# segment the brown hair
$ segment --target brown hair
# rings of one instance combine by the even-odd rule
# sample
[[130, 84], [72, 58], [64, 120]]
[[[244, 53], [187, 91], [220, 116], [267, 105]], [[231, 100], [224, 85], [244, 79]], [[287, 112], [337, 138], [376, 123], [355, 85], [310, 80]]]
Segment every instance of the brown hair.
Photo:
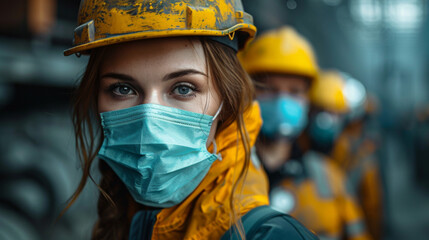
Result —
[[[133, 201], [125, 186], [119, 179], [110, 167], [103, 161], [99, 161], [99, 168], [102, 177], [99, 185], [95, 183], [90, 171], [102, 143], [102, 138], [100, 132], [100, 120], [97, 113], [99, 81], [99, 70], [104, 54], [104, 49], [93, 49], [87, 67], [80, 84], [76, 91], [73, 108], [73, 123], [75, 128], [76, 146], [79, 153], [83, 171], [83, 175], [77, 188], [70, 201], [63, 212], [67, 210], [76, 200], [84, 188], [89, 178], [98, 186], [101, 194], [98, 201], [98, 219], [93, 230], [92, 239], [127, 239], [131, 218], [130, 213], [134, 213], [137, 204]], [[242, 144], [245, 151], [245, 166], [239, 175], [233, 191], [244, 181], [250, 161], [250, 140], [244, 122], [243, 113], [252, 103], [254, 92], [252, 82], [238, 60], [234, 51], [230, 48], [221, 44], [205, 38], [200, 39], [205, 55], [206, 63], [216, 87], [223, 99], [223, 107], [220, 114], [220, 118], [217, 133], [234, 122], [238, 125], [237, 136], [242, 140], [238, 144]], [[232, 195], [230, 202], [230, 206], [233, 211], [231, 215], [234, 228], [244, 240], [244, 232], [240, 219], [239, 211], [233, 201], [236, 197]]]

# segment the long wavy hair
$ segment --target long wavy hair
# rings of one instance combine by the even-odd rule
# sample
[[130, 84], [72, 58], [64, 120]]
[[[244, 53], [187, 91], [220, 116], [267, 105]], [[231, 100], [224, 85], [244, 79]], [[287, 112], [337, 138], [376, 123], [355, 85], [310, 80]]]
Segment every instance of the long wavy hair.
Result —
[[[102, 177], [98, 185], [91, 175], [91, 167], [102, 144], [102, 134], [100, 120], [98, 113], [98, 90], [100, 86], [99, 72], [105, 53], [104, 48], [92, 50], [89, 61], [73, 100], [73, 122], [75, 130], [76, 144], [82, 166], [83, 174], [76, 190], [63, 212], [67, 210], [76, 200], [80, 195], [89, 179], [96, 184], [100, 192], [98, 203], [98, 219], [93, 229], [92, 239], [127, 239], [131, 220], [133, 215], [141, 206], [134, 201], [126, 188], [113, 171], [104, 161], [99, 161], [99, 169]], [[252, 104], [254, 93], [252, 82], [238, 60], [235, 53], [232, 49], [217, 42], [201, 37], [200, 41], [204, 51], [207, 67], [223, 101], [223, 107], [221, 111], [217, 131], [218, 132], [235, 122], [238, 127], [239, 142], [245, 150], [245, 161], [243, 170], [239, 173], [237, 181], [233, 188], [233, 194], [229, 202], [232, 212], [231, 216], [234, 229], [244, 240], [245, 236], [240, 217], [240, 212], [233, 200], [238, 198], [236, 188], [244, 182], [250, 162], [250, 140], [244, 123], [243, 114], [248, 107]]]

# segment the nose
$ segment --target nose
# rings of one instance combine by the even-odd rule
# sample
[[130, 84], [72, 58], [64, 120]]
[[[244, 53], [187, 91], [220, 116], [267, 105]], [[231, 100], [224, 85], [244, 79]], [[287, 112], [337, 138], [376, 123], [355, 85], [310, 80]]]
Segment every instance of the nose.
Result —
[[155, 89], [150, 89], [147, 91], [145, 93], [141, 101], [141, 104], [152, 104], [165, 105], [164, 100], [163, 102], [161, 91], [157, 89], [153, 88]]

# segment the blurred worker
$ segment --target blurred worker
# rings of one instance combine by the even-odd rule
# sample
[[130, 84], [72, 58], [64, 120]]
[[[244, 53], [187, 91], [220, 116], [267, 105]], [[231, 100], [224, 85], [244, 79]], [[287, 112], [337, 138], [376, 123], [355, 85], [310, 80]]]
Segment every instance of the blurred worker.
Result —
[[[372, 239], [367, 231], [365, 222], [363, 221], [362, 211], [354, 195], [350, 194], [346, 187], [346, 177], [341, 169], [328, 157], [331, 152], [339, 136], [342, 131], [353, 101], [350, 100], [350, 90], [347, 85], [345, 76], [341, 73], [337, 71], [322, 71], [310, 90], [310, 97], [311, 107], [309, 117], [309, 123], [305, 132], [299, 140], [295, 155], [303, 157], [305, 167], [312, 178], [314, 186], [308, 182], [308, 195], [301, 198], [308, 202], [309, 208], [312, 207], [318, 212], [317, 216], [323, 216], [325, 217], [317, 220], [325, 222], [333, 221], [335, 214], [330, 214], [331, 211], [335, 211], [338, 215], [336, 217], [345, 231], [339, 234], [348, 239]], [[335, 229], [333, 223], [324, 227], [331, 230], [330, 234], [335, 234]], [[294, 187], [292, 183], [282, 185], [285, 187]], [[307, 212], [301, 211], [304, 216], [310, 217]], [[313, 187], [317, 188], [317, 193], [311, 191]], [[300, 190], [304, 192], [305, 187], [302, 185]]]
[[276, 172], [279, 167], [281, 167], [288, 158], [290, 154], [292, 143], [299, 135], [305, 127], [307, 123], [308, 105], [308, 93], [310, 85], [317, 75], [317, 66], [313, 51], [308, 42], [304, 39], [293, 29], [289, 27], [284, 27], [277, 30], [269, 31], [262, 35], [249, 46], [239, 57], [244, 67], [251, 76], [255, 83], [257, 99], [261, 108], [261, 113], [264, 123], [257, 144], [257, 149], [258, 155], [263, 159], [266, 170], [270, 173]]
[[346, 96], [350, 106], [350, 110], [346, 117], [346, 125], [343, 131], [339, 137], [332, 151], [332, 160], [347, 174], [347, 186], [350, 194], [354, 195], [359, 202], [362, 208], [365, 221], [371, 235], [376, 239], [381, 239], [382, 231], [382, 187], [378, 164], [375, 154], [377, 147], [376, 140], [368, 135], [367, 126], [368, 116], [374, 113], [376, 106], [374, 99], [369, 98], [364, 86], [360, 82], [346, 74], [344, 74], [346, 82]]
[[340, 72], [334, 71], [325, 71], [320, 73], [320, 76], [313, 86], [310, 92], [311, 98], [311, 107], [309, 123], [307, 131], [309, 143], [311, 149], [329, 156], [335, 143], [343, 129], [347, 114], [349, 111], [349, 103], [345, 91], [345, 81]]
[[318, 70], [313, 51], [309, 43], [293, 29], [289, 27], [284, 27], [279, 29], [266, 32], [253, 42], [240, 57], [243, 65], [255, 82], [257, 98], [260, 104], [262, 116], [264, 121], [254, 154], [261, 160], [269, 176], [271, 189], [270, 196], [270, 204], [278, 210], [292, 215], [318, 234], [321, 239], [339, 239], [345, 236], [349, 239], [368, 239], [360, 219], [360, 214], [359, 210], [350, 198], [346, 196], [341, 173], [332, 163], [324, 161], [318, 154], [312, 152], [292, 158], [292, 145], [306, 126], [309, 102], [309, 88], [317, 77]]

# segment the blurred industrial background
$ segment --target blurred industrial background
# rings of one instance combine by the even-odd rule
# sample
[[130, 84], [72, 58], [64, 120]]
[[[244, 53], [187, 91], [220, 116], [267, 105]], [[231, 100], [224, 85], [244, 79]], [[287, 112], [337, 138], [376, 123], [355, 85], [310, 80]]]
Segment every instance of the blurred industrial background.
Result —
[[[88, 239], [96, 216], [96, 201], [98, 194], [93, 184], [89, 183], [87, 189], [74, 206], [59, 221], [55, 220], [78, 184], [80, 176], [79, 162], [76, 157], [71, 119], [71, 96], [77, 81], [83, 72], [87, 57], [63, 57], [63, 50], [71, 46], [72, 36], [79, 5], [79, 0], [0, 0], [0, 239]], [[425, 239], [429, 223], [429, 70], [429, 34], [428, 1], [424, 0], [243, 0], [245, 10], [254, 16], [259, 33], [287, 24], [293, 26], [312, 43], [317, 54], [319, 66], [325, 69], [335, 68], [348, 73], [363, 82], [367, 88], [378, 100], [377, 113], [371, 121], [371, 129], [379, 145], [378, 153], [384, 185], [384, 239]]]

